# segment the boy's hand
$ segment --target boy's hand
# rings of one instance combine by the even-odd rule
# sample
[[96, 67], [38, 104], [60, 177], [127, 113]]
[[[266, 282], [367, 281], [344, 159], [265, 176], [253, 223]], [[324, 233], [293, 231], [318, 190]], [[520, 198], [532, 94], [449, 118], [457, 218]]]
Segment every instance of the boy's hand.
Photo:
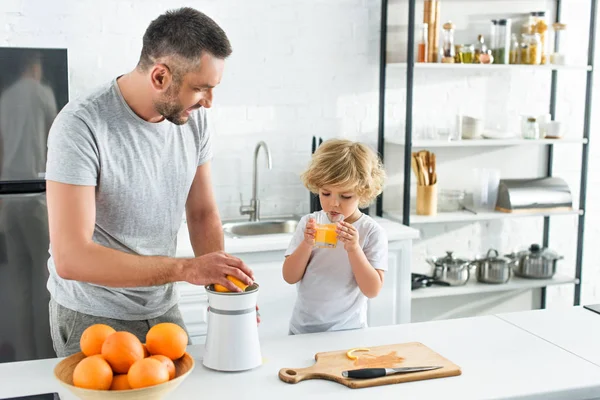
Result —
[[359, 234], [354, 226], [344, 221], [340, 221], [337, 225], [336, 231], [338, 235], [338, 240], [344, 243], [344, 248], [348, 253], [353, 252], [360, 249], [359, 240]]
[[316, 226], [316, 222], [314, 218], [309, 218], [309, 219], [306, 225], [304, 233], [304, 242], [311, 246], [314, 246], [315, 244]]

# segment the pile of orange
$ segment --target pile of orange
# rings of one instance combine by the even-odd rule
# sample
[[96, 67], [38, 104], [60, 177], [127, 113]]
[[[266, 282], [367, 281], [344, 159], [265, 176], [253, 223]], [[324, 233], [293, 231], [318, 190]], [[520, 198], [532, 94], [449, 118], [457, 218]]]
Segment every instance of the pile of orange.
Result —
[[76, 387], [98, 390], [122, 390], [135, 389], [152, 386], [164, 383], [174, 378], [176, 373], [174, 361], [182, 357], [185, 353], [188, 341], [188, 337], [184, 329], [174, 323], [162, 323], [154, 326], [147, 332], [145, 345], [134, 334], [124, 331], [117, 331], [108, 325], [96, 324], [89, 327], [83, 332], [80, 341], [81, 350], [86, 357], [78, 363], [73, 372], [73, 383]]

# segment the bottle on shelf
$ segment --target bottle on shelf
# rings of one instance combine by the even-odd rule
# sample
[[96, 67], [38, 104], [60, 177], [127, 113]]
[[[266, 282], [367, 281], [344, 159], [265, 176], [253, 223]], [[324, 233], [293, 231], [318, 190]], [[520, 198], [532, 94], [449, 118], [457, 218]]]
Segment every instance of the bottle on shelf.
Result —
[[456, 55], [454, 43], [454, 33], [455, 25], [450, 21], [449, 21], [443, 25], [443, 54], [442, 63], [455, 63], [455, 56]]
[[429, 58], [428, 49], [428, 23], [423, 23], [420, 28], [420, 36], [419, 41], [417, 47], [417, 63], [427, 63]]
[[511, 41], [510, 50], [509, 63], [512, 64], [519, 64], [520, 62], [520, 45], [516, 34], [511, 34]]
[[495, 20], [491, 20], [490, 31], [490, 38], [489, 47], [491, 50], [493, 58], [493, 63], [497, 63], [497, 31], [498, 29], [497, 20], [493, 19]]
[[511, 19], [501, 19], [497, 21], [496, 49], [495, 59], [495, 63], [500, 64], [509, 64], [510, 48]]
[[555, 46], [554, 50], [551, 55], [550, 60], [551, 63], [557, 65], [566, 65], [566, 56], [563, 50], [565, 46], [564, 43], [565, 43], [566, 29], [567, 28], [566, 24], [557, 22], [553, 24], [553, 28], [555, 35]]
[[474, 52], [474, 63], [482, 63], [481, 58], [480, 56], [483, 54], [487, 54], [488, 48], [487, 50], [487, 46], [485, 42], [484, 35], [480, 34], [479, 33], [478, 37]]
[[540, 37], [540, 44], [541, 60], [540, 64], [544, 64], [548, 63], [547, 37], [548, 25], [546, 18], [546, 13], [547, 12], [543, 11], [530, 12], [529, 23], [529, 34], [538, 34]]

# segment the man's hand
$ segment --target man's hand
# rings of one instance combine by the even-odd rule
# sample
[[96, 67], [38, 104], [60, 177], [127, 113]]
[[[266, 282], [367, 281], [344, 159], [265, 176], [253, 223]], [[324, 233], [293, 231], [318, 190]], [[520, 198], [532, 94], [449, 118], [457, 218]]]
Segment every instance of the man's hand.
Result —
[[225, 277], [228, 275], [233, 276], [248, 285], [252, 284], [254, 280], [254, 276], [252, 270], [241, 260], [222, 251], [207, 253], [206, 255], [187, 260], [184, 266], [183, 275], [183, 280], [195, 285], [202, 285], [219, 284], [234, 292], [240, 292], [243, 291]]

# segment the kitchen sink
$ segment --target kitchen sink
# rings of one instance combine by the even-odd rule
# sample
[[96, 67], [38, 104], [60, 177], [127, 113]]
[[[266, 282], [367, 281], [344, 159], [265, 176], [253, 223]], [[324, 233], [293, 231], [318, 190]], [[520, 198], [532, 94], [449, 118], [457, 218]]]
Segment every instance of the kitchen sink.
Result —
[[228, 222], [223, 224], [223, 230], [226, 235], [237, 237], [257, 236], [262, 235], [287, 234], [294, 233], [298, 224], [299, 219], [294, 217], [289, 218], [273, 219], [262, 219], [258, 221], [248, 221]]

